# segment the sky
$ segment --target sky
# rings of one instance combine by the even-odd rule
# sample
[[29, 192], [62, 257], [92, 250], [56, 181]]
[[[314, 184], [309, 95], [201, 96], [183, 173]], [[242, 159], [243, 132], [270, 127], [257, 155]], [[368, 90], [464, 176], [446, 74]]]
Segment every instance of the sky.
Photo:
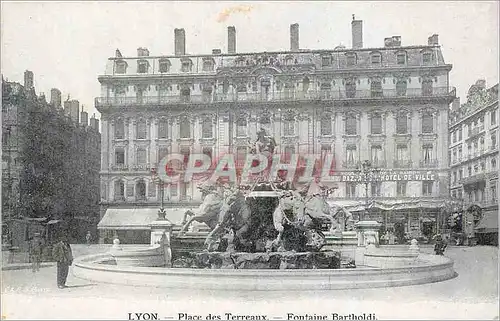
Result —
[[235, 26], [237, 33], [237, 52], [289, 50], [289, 24], [300, 23], [300, 49], [331, 49], [340, 44], [350, 47], [352, 13], [363, 22], [363, 47], [383, 47], [384, 38], [395, 35], [402, 36], [402, 45], [426, 45], [428, 36], [438, 33], [445, 61], [453, 65], [450, 75], [450, 85], [457, 87], [457, 94], [464, 103], [468, 88], [480, 78], [486, 79], [488, 88], [499, 82], [499, 1], [388, 2], [324, 1], [314, 2], [270, 1], [242, 2], [135, 2], [131, 1], [113, 2], [55, 2], [11, 2], [1, 1], [1, 69], [4, 79], [22, 83], [24, 70], [34, 71], [36, 93], [44, 93], [50, 100], [50, 88], [60, 88], [64, 100], [68, 97], [79, 100], [84, 110], [101, 118], [93, 106], [94, 98], [100, 95], [100, 85], [96, 77], [104, 72], [107, 58], [112, 57], [118, 47], [124, 56], [136, 56], [137, 47], [147, 47], [152, 55], [174, 54], [174, 28], [184, 28], [186, 32], [186, 52], [193, 54], [206, 54], [216, 47], [227, 53], [227, 26]]

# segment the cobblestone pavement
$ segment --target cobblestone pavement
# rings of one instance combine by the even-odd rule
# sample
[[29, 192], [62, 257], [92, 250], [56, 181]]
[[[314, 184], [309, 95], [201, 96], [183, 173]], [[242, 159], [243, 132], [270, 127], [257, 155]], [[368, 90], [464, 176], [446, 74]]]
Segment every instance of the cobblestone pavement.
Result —
[[[145, 312], [158, 313], [159, 319], [177, 318], [177, 313], [199, 314], [204, 318], [209, 313], [222, 315], [226, 312], [237, 314], [266, 314], [268, 318], [287, 319], [287, 313], [318, 315], [325, 314], [332, 318], [331, 313], [348, 314], [375, 313], [378, 319], [413, 319], [417, 318], [434, 319], [489, 319], [498, 318], [498, 247], [475, 246], [477, 247], [448, 247], [446, 254], [455, 261], [455, 269], [460, 276], [454, 279], [437, 283], [413, 286], [386, 288], [308, 292], [241, 292], [201, 291], [197, 292], [145, 287], [133, 287], [105, 284], [95, 284], [69, 275], [66, 289], [57, 289], [55, 267], [43, 268], [37, 273], [27, 270], [2, 271], [2, 316], [7, 319], [129, 319], [128, 313]], [[74, 253], [90, 252], [93, 250], [75, 248]], [[423, 251], [430, 252], [431, 248], [424, 248]]]

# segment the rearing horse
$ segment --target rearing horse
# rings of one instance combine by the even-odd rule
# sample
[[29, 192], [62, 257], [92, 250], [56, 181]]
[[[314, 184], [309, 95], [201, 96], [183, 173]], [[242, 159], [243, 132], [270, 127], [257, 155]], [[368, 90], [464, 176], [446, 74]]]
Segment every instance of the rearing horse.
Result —
[[214, 245], [220, 237], [221, 232], [228, 228], [234, 230], [234, 238], [238, 240], [241, 243], [246, 243], [242, 236], [245, 233], [249, 230], [250, 226], [251, 212], [249, 206], [247, 205], [244, 193], [239, 190], [235, 190], [228, 196], [224, 200], [219, 213], [216, 225], [206, 238], [205, 244], [210, 251]]

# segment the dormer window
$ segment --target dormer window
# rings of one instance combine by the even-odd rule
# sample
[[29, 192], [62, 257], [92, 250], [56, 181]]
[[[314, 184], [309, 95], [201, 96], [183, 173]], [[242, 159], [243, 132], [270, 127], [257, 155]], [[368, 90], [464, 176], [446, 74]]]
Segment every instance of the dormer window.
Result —
[[424, 65], [429, 64], [433, 63], [432, 62], [432, 53], [430, 52], [424, 52], [422, 55], [422, 62]]
[[401, 52], [397, 53], [397, 64], [400, 65], [405, 65], [407, 62], [407, 57], [405, 52]]
[[119, 60], [115, 61], [115, 73], [118, 74], [125, 74], [128, 66], [126, 62], [122, 60]]
[[290, 65], [294, 64], [294, 60], [293, 56], [289, 55], [285, 57], [285, 63], [286, 65]]
[[331, 56], [325, 55], [326, 56], [322, 56], [322, 67], [326, 67], [331, 65]]
[[139, 60], [138, 62], [137, 69], [137, 73], [147, 73], [149, 68], [149, 62], [146, 60]]
[[170, 71], [171, 64], [169, 60], [168, 59], [164, 59], [159, 61], [159, 72], [162, 73], [166, 73]]
[[354, 53], [348, 53], [347, 55], [346, 53], [347, 62], [347, 66], [353, 66], [357, 64], [357, 55]]
[[204, 58], [203, 61], [203, 71], [207, 72], [212, 71], [214, 70], [214, 66], [215, 64], [213, 59], [211, 58]]
[[191, 59], [182, 59], [181, 62], [181, 71], [184, 72], [191, 72], [192, 70], [192, 63]]
[[245, 58], [243, 57], [238, 57], [235, 61], [236, 66], [240, 67], [245, 66]]
[[381, 62], [381, 54], [377, 52], [376, 53], [372, 53], [371, 56], [371, 63], [374, 64], [380, 64]]

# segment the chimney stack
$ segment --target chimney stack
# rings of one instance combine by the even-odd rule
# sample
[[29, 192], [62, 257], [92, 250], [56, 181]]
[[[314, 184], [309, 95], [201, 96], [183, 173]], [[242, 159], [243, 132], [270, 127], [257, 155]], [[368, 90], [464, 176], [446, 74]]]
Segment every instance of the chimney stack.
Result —
[[439, 36], [436, 34], [434, 34], [428, 38], [428, 44], [429, 46], [434, 45], [439, 45]]
[[138, 57], [149, 56], [149, 50], [147, 48], [143, 48], [141, 47], [137, 49], [137, 55]]
[[299, 50], [299, 24], [297, 23], [290, 25], [290, 50], [294, 52], [300, 51]]
[[50, 101], [51, 105], [52, 105], [57, 108], [61, 108], [61, 91], [56, 88], [52, 88], [51, 90], [51, 94]]
[[351, 24], [352, 28], [352, 48], [355, 49], [359, 49], [363, 48], [363, 41], [362, 24], [362, 20], [355, 20], [355, 16], [353, 14], [353, 19]]
[[88, 113], [82, 110], [81, 115], [80, 113], [81, 125], [87, 127], [88, 125]]
[[34, 83], [33, 81], [34, 75], [32, 71], [26, 70], [24, 74], [24, 86], [26, 90], [32, 89], [34, 87]]
[[92, 127], [95, 131], [99, 132], [99, 120], [95, 118], [95, 115], [91, 115], [93, 116], [90, 119], [90, 127]]
[[185, 35], [185, 31], [182, 27], [181, 29], [175, 28], [174, 31], [174, 35], [175, 41], [174, 45], [175, 49], [175, 55], [178, 56], [185, 55], [186, 53]]
[[233, 54], [236, 53], [236, 30], [234, 26], [229, 26], [228, 29], [228, 52], [229, 54]]

